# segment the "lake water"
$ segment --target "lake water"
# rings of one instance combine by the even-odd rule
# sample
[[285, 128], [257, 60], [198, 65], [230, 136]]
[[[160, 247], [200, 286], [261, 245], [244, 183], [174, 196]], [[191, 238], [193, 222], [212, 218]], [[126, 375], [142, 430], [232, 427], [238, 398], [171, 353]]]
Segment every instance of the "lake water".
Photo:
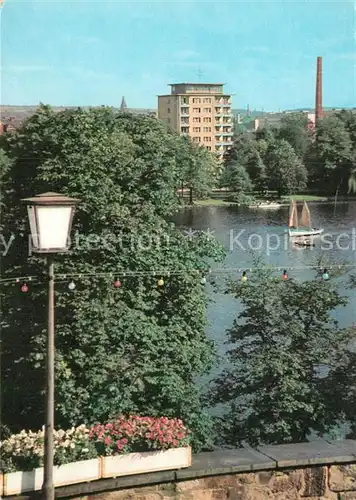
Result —
[[[210, 231], [225, 247], [228, 253], [225, 263], [212, 266], [212, 273], [222, 285], [226, 277], [240, 279], [241, 275], [238, 268], [248, 268], [253, 265], [253, 252], [263, 256], [266, 263], [276, 268], [276, 275], [282, 275], [283, 268], [295, 268], [288, 270], [289, 276], [295, 279], [308, 279], [316, 274], [311, 268], [321, 256], [331, 263], [356, 265], [356, 202], [333, 204], [309, 203], [313, 226], [325, 228], [323, 238], [316, 238], [314, 248], [300, 248], [293, 246], [290, 240], [285, 234], [288, 218], [289, 206], [282, 207], [277, 210], [250, 209], [239, 207], [219, 206], [186, 208], [176, 216], [174, 222], [183, 230], [199, 230]], [[214, 377], [224, 364], [224, 354], [226, 350], [226, 330], [231, 327], [239, 312], [238, 302], [234, 298], [221, 293], [214, 293], [211, 287], [207, 287], [214, 301], [209, 307], [208, 313], [210, 325], [206, 334], [215, 341], [221, 360], [220, 367], [213, 372], [209, 378]], [[351, 272], [356, 272], [353, 268], [343, 267], [345, 274], [339, 278], [340, 290], [350, 298], [348, 307], [335, 311], [335, 316], [342, 327], [350, 326], [356, 322], [356, 292], [345, 288]], [[221, 272], [222, 268], [235, 269], [225, 273]], [[234, 240], [240, 232], [238, 243]]]

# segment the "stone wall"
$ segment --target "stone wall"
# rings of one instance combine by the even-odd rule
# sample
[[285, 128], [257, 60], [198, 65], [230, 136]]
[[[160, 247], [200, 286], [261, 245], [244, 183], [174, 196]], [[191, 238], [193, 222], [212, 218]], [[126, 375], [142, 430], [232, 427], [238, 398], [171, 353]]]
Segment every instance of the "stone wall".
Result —
[[[248, 448], [229, 450], [221, 450], [209, 453], [202, 453], [194, 456], [192, 466], [186, 469], [106, 479], [89, 483], [68, 486], [56, 489], [56, 498], [70, 498], [80, 500], [263, 500], [356, 500], [356, 441], [345, 440], [332, 442], [322, 441], [276, 446], [264, 446], [256, 449]], [[24, 500], [37, 498], [31, 495], [16, 498]]]
[[273, 471], [242, 474], [221, 475], [198, 479], [168, 483], [149, 487], [132, 488], [123, 490], [79, 497], [83, 500], [200, 500], [262, 500], [266, 499], [273, 500], [356, 500], [356, 465], [348, 465], [344, 466], [331, 466], [303, 468], [286, 471]]

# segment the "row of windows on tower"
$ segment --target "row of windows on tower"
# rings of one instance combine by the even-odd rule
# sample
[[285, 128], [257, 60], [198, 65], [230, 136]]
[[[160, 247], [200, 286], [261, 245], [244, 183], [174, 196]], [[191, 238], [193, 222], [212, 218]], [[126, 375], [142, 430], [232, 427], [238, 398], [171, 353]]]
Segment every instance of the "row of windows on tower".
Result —
[[[199, 113], [204, 112], [202, 113], [207, 113], [211, 114], [212, 112], [212, 108], [193, 108], [193, 113]], [[182, 109], [182, 113], [189, 113], [189, 108], [186, 108], [186, 110]], [[171, 110], [168, 106], [167, 111], [168, 114], [169, 112], [170, 114]]]
[[[212, 142], [212, 137], [203, 137], [203, 142]], [[192, 137], [192, 140], [195, 142], [201, 142], [201, 137]]]
[[[194, 104], [201, 104], [201, 103], [205, 104], [209, 104], [213, 103], [212, 99], [206, 97], [202, 98], [196, 97], [195, 98], [191, 98], [191, 102]], [[231, 103], [228, 99], [224, 99], [220, 97], [216, 97], [215, 100], [215, 104], [231, 105]], [[181, 105], [187, 105], [190, 103], [190, 99], [187, 97], [183, 97], [181, 100]], [[167, 102], [170, 102], [169, 98]]]
[[[212, 131], [212, 127], [204, 127], [202, 128], [203, 132], [210, 132]], [[189, 127], [182, 126], [184, 127], [181, 127], [182, 132], [186, 133], [189, 132]], [[201, 132], [201, 127], [193, 127], [193, 132]]]
[[[193, 117], [193, 123], [201, 123], [202, 120], [204, 124], [205, 123], [210, 123], [212, 122], [212, 118], [210, 117], [205, 117], [202, 119], [199, 117]], [[182, 118], [182, 123], [184, 120], [184, 118]], [[188, 121], [185, 123], [189, 123], [189, 118]]]
[[[192, 98], [192, 102], [193, 104], [208, 103], [212, 103], [212, 99], [210, 98]], [[181, 104], [183, 105], [185, 104], [189, 104], [189, 98], [182, 98]]]

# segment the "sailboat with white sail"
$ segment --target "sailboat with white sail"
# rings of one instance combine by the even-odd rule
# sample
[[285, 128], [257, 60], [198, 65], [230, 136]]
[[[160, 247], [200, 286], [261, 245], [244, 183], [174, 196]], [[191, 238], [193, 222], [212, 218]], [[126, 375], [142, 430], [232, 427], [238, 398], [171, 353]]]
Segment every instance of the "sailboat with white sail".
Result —
[[298, 219], [297, 204], [293, 199], [290, 206], [289, 223], [289, 229], [288, 229], [290, 237], [315, 236], [320, 235], [324, 230], [320, 228], [313, 228], [312, 225], [310, 211], [306, 201], [304, 201], [301, 217], [298, 223]]

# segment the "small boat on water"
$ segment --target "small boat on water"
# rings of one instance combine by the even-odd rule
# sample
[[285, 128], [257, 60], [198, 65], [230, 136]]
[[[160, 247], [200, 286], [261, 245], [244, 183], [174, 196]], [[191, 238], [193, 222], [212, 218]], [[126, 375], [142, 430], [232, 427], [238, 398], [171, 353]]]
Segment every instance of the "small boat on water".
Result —
[[307, 239], [300, 237], [293, 239], [293, 244], [303, 248], [314, 247], [315, 245], [312, 239]]
[[249, 205], [249, 208], [266, 209], [278, 209], [282, 206], [281, 205], [280, 203], [268, 202], [260, 202], [262, 203], [258, 203]]
[[304, 201], [301, 217], [299, 222], [298, 219], [297, 206], [296, 202], [292, 199], [290, 207], [289, 222], [289, 227], [288, 231], [290, 237], [301, 237], [316, 236], [321, 234], [324, 230], [320, 228], [314, 228], [312, 227], [310, 211], [308, 206], [306, 202]]

